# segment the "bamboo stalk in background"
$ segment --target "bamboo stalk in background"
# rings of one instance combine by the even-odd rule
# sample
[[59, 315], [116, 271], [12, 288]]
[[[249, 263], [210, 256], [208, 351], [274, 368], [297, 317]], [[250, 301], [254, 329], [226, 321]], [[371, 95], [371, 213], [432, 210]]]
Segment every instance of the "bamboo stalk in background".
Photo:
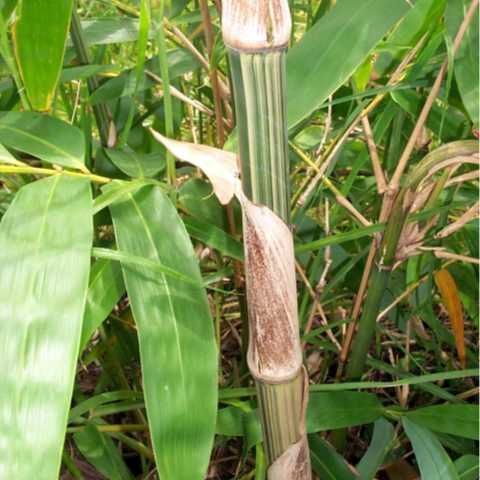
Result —
[[228, 0], [223, 5], [222, 28], [224, 41], [229, 51], [236, 112], [243, 193], [253, 204], [263, 207], [264, 223], [260, 225], [248, 215], [252, 210], [244, 206], [244, 235], [246, 254], [246, 275], [250, 330], [248, 365], [256, 383], [270, 478], [306, 479], [311, 477], [308, 448], [305, 436], [306, 379], [302, 363], [302, 355], [298, 328], [293, 241], [289, 227], [289, 179], [285, 90], [285, 55], [291, 31], [291, 19], [287, 0]]
[[[384, 236], [376, 258], [375, 267], [369, 282], [369, 286], [362, 315], [359, 322], [359, 328], [354, 340], [351, 354], [346, 373], [347, 379], [355, 379], [361, 377], [367, 361], [367, 355], [375, 332], [376, 322], [380, 310], [382, 297], [396, 263], [403, 260], [400, 246], [408, 215], [418, 197], [422, 196], [420, 186], [435, 173], [454, 164], [478, 162], [478, 143], [474, 140], [466, 140], [448, 143], [429, 153], [422, 161], [421, 160], [406, 178], [404, 185], [396, 197], [390, 215], [388, 219]], [[434, 193], [437, 197], [439, 193], [434, 191], [424, 200], [431, 199]], [[415, 241], [422, 241], [421, 237]]]
[[[108, 108], [104, 103], [98, 103], [93, 105], [93, 111], [97, 125], [102, 146], [107, 147], [114, 147], [117, 137], [115, 126]], [[76, 2], [73, 8], [70, 31], [71, 39], [80, 65], [87, 65], [91, 63], [87, 44], [84, 37], [80, 19], [76, 9]], [[98, 88], [99, 84], [97, 77], [94, 75], [87, 78], [87, 86], [90, 95]]]

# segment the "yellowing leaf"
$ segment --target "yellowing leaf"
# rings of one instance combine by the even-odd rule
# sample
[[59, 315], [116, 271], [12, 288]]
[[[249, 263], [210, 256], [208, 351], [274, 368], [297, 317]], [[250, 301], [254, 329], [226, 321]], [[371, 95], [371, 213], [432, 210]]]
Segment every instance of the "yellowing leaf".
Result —
[[435, 282], [438, 288], [442, 298], [442, 301], [449, 315], [455, 340], [456, 348], [460, 362], [463, 368], [465, 368], [466, 360], [465, 347], [463, 309], [460, 300], [457, 287], [454, 279], [446, 268], [435, 273]]

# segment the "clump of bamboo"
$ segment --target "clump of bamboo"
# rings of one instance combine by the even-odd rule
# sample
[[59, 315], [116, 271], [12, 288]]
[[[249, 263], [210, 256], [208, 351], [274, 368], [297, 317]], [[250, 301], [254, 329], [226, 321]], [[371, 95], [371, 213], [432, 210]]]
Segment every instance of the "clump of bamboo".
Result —
[[231, 0], [224, 3], [222, 19], [223, 39], [229, 51], [235, 102], [239, 145], [239, 153], [243, 194], [252, 202], [244, 203], [244, 239], [246, 255], [246, 277], [250, 332], [248, 356], [248, 365], [256, 383], [270, 478], [306, 479], [311, 477], [308, 449], [305, 437], [305, 410], [307, 395], [307, 384], [303, 367], [298, 325], [293, 241], [289, 226], [289, 177], [287, 139], [285, 88], [285, 55], [291, 31], [291, 19], [287, 0]]

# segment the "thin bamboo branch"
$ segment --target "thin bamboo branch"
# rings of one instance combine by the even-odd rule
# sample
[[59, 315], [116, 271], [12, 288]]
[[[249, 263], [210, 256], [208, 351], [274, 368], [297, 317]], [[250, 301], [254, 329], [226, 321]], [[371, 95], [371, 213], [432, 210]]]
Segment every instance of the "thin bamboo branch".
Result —
[[452, 234], [462, 228], [466, 224], [475, 218], [479, 218], [480, 214], [480, 202], [477, 202], [464, 213], [454, 222], [444, 227], [441, 231], [436, 234], [436, 238], [444, 238]]
[[387, 188], [387, 182], [383, 170], [381, 166], [380, 160], [370, 124], [367, 114], [362, 117], [362, 125], [365, 135], [372, 165], [377, 185], [377, 189], [379, 194], [383, 194]]
[[[191, 106], [197, 110], [210, 116], [214, 115], [213, 111], [196, 99], [192, 99], [172, 85], [170, 85], [170, 89], [172, 96], [187, 104]], [[156, 82], [163, 85], [162, 79], [157, 75], [149, 70], [145, 70], [145, 74], [151, 78]]]
[[74, 172], [69, 170], [55, 169], [49, 169], [45, 168], [28, 166], [6, 165], [0, 165], [0, 173], [22, 174], [55, 175], [59, 175], [63, 174], [68, 176], [80, 178], [86, 178], [94, 182], [102, 184], [109, 183], [113, 179], [90, 173], [86, 173]]
[[[322, 174], [319, 179], [333, 194], [338, 203], [342, 206], [363, 226], [370, 226], [371, 224], [351, 203], [326, 176]], [[294, 144], [290, 142], [290, 145], [295, 152], [304, 161], [314, 170], [320, 174], [320, 168], [301, 150]], [[301, 203], [301, 200], [298, 201]]]
[[223, 121], [222, 102], [217, 69], [212, 66], [212, 58], [214, 43], [213, 30], [209, 11], [207, 1], [205, 0], [199, 0], [201, 14], [204, 26], [204, 31], [209, 61], [208, 68], [213, 95], [215, 115], [217, 126], [216, 130], [217, 140], [217, 146], [222, 147], [225, 141], [225, 134]]

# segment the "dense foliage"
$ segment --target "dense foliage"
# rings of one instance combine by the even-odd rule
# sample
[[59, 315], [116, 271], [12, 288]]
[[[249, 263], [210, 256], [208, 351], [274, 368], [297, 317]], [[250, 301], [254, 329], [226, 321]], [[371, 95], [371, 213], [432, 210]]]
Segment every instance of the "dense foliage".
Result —
[[[255, 391], [245, 360], [248, 339], [240, 208], [236, 199], [222, 207], [203, 171], [175, 158], [152, 135], [151, 128], [171, 138], [235, 152], [237, 147], [231, 70], [220, 30], [221, 1], [191, 0], [0, 0], [0, 360], [0, 479], [155, 479], [265, 479], [266, 466]], [[321, 479], [478, 479], [478, 213], [479, 39], [478, 0], [292, 0], [293, 31], [287, 61], [287, 115], [289, 134], [291, 219], [295, 242], [300, 333], [310, 384], [307, 427], [313, 472]]]

